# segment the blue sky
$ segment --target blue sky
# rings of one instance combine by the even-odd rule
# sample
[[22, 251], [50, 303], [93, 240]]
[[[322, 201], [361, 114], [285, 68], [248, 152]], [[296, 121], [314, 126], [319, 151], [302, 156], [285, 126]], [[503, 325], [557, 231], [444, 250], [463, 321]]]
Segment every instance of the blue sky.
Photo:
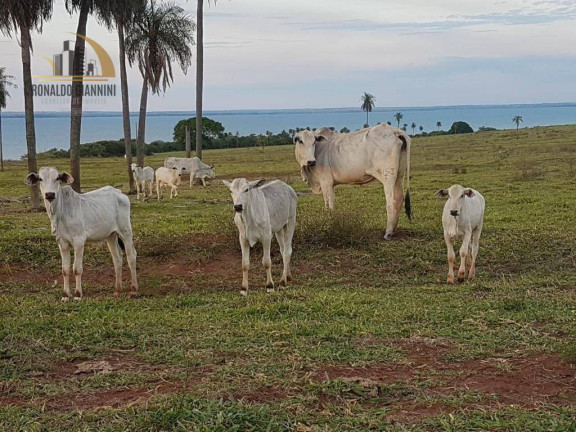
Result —
[[[557, 102], [576, 101], [576, 81], [573, 77], [576, 70], [576, 3], [572, 0], [519, 0], [497, 1], [473, 0], [354, 0], [289, 0], [218, 0], [217, 4], [207, 8], [205, 22], [205, 109], [237, 109], [310, 108], [356, 106], [362, 93], [366, 90], [376, 96], [378, 106], [407, 106]], [[42, 55], [50, 56], [58, 51], [67, 32], [75, 32], [76, 19], [65, 12], [62, 0], [57, 0], [53, 20], [45, 26], [42, 37], [35, 37], [34, 74], [49, 73], [47, 64]], [[193, 67], [187, 75], [177, 72], [173, 86], [164, 95], [150, 97], [149, 110], [194, 110], [194, 71]], [[0, 64], [21, 83], [20, 57], [17, 42], [0, 35]], [[91, 20], [87, 34], [106, 48], [117, 63], [117, 37]], [[138, 70], [129, 73], [132, 110], [137, 110], [141, 81]], [[8, 110], [21, 110], [23, 106], [22, 92], [14, 91]], [[118, 99], [88, 109], [121, 110]], [[195, 16], [195, 0], [179, 2], [191, 15]], [[67, 110], [67, 105], [36, 105], [39, 110]]]

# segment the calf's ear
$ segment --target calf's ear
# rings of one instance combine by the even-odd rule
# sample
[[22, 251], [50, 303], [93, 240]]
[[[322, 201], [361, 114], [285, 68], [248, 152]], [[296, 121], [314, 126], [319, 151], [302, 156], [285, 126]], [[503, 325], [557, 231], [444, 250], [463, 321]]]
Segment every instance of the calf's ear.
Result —
[[256, 188], [261, 186], [265, 183], [265, 179], [258, 179], [258, 180], [251, 182], [249, 182], [250, 188], [251, 189]]
[[227, 187], [231, 189], [232, 185], [232, 183], [228, 181], [224, 180], [222, 180], [222, 183]]
[[58, 174], [57, 180], [61, 181], [63, 183], [67, 184], [71, 184], [74, 182], [74, 178], [69, 174], [65, 172]]
[[25, 184], [27, 184], [29, 186], [33, 186], [37, 184], [41, 181], [40, 177], [35, 173], [29, 173], [25, 179]]
[[475, 194], [473, 190], [469, 188], [465, 190], [464, 193], [466, 196], [471, 198], [475, 196]]
[[447, 197], [449, 195], [448, 190], [444, 189], [442, 189], [437, 192], [436, 192], [435, 196], [438, 197]]

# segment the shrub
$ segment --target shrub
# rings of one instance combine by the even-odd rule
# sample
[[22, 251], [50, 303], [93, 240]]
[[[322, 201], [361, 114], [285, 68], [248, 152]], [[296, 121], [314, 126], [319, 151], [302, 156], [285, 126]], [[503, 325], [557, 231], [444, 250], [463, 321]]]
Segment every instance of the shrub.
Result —
[[449, 131], [447, 132], [450, 134], [461, 134], [472, 133], [474, 132], [472, 128], [468, 123], [462, 121], [458, 121], [453, 123]]

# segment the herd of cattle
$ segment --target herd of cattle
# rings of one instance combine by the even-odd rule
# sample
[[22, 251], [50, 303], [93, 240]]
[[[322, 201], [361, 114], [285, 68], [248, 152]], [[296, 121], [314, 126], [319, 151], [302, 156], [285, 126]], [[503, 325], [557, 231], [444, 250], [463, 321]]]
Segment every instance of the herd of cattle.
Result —
[[[410, 190], [410, 135], [385, 123], [349, 133], [338, 133], [326, 128], [302, 131], [294, 136], [295, 157], [299, 165], [302, 178], [315, 194], [323, 194], [326, 209], [333, 210], [335, 201], [334, 186], [341, 184], [363, 184], [378, 180], [384, 187], [387, 214], [386, 240], [395, 233], [403, 202], [407, 216], [411, 217]], [[80, 300], [82, 296], [83, 255], [85, 243], [106, 241], [113, 259], [116, 278], [114, 295], [120, 294], [122, 279], [122, 250], [125, 250], [131, 274], [131, 295], [137, 293], [136, 255], [131, 224], [129, 198], [119, 190], [109, 186], [80, 195], [67, 185], [75, 180], [67, 173], [59, 173], [55, 168], [43, 167], [36, 173], [29, 173], [25, 181], [30, 187], [39, 184], [51, 225], [51, 230], [59, 246], [62, 262], [64, 302], [72, 298], [69, 282], [70, 272], [70, 249], [74, 249], [73, 271], [76, 281], [74, 300]], [[263, 265], [266, 270], [266, 287], [269, 292], [275, 288], [271, 272], [270, 248], [273, 235], [277, 238], [284, 266], [279, 286], [289, 285], [291, 278], [290, 263], [292, 252], [292, 240], [296, 224], [297, 195], [290, 186], [279, 180], [266, 183], [262, 180], [250, 181], [242, 177], [230, 181], [222, 180], [231, 192], [242, 253], [242, 294], [247, 296], [250, 261], [250, 249], [259, 240], [263, 245]], [[476, 190], [453, 184], [449, 189], [437, 191], [437, 196], [448, 198], [444, 208], [442, 220], [448, 253], [448, 282], [453, 284], [455, 255], [452, 242], [463, 236], [458, 282], [465, 279], [467, 260], [469, 264], [468, 278], [475, 278], [475, 265], [483, 222], [485, 203], [483, 196]], [[152, 194], [155, 181], [157, 197], [160, 201], [162, 187], [171, 187], [171, 198], [178, 195], [177, 190], [183, 174], [190, 175], [190, 188], [196, 179], [206, 186], [206, 179], [216, 178], [214, 167], [206, 164], [197, 158], [171, 158], [156, 170], [132, 164], [132, 171], [137, 187], [137, 198]], [[407, 178], [406, 194], [403, 193], [403, 180], [405, 173]]]

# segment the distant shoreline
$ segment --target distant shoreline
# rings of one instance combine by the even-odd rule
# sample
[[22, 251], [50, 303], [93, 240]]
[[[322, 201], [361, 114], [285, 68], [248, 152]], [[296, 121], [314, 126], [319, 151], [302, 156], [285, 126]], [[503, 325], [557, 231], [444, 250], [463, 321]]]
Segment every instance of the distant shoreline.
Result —
[[[423, 106], [375, 107], [372, 112], [410, 111], [422, 111], [447, 109], [447, 110], [460, 108], [465, 109], [522, 108], [528, 109], [532, 108], [553, 107], [576, 107], [576, 102], [550, 102], [548, 103], [512, 104], [477, 104], [455, 105]], [[227, 110], [204, 110], [204, 116], [215, 115], [233, 115], [242, 114], [247, 115], [278, 114], [324, 112], [356, 113], [360, 109], [357, 107], [341, 107], [337, 108], [296, 108], [274, 109], [249, 109]], [[178, 111], [149, 111], [146, 116], [171, 116], [194, 115], [194, 110], [182, 110]], [[122, 116], [122, 111], [87, 111], [82, 112], [85, 117], [115, 117]], [[69, 111], [35, 111], [35, 116], [43, 118], [52, 117], [64, 117], [69, 116]], [[20, 118], [24, 116], [24, 111], [2, 111], [3, 118]], [[139, 111], [131, 111], [129, 116], [137, 116]]]

